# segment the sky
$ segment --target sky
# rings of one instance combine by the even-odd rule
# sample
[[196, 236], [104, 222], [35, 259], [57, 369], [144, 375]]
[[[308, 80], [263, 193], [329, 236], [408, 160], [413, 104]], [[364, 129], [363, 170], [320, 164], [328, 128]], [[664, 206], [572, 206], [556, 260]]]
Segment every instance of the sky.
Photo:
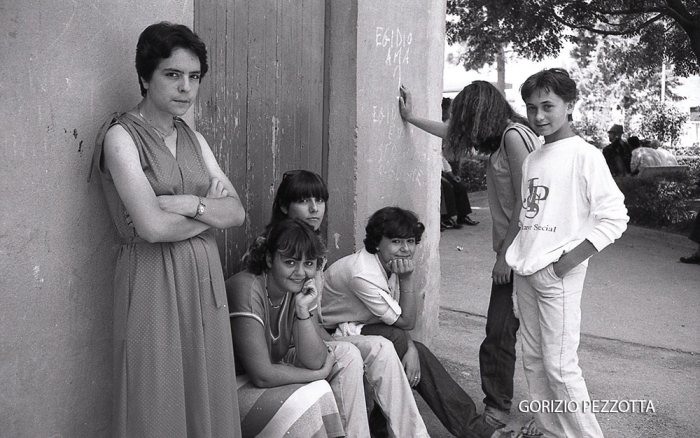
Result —
[[[511, 88], [506, 90], [506, 97], [516, 111], [525, 116], [525, 107], [519, 93], [519, 87], [529, 76], [543, 69], [557, 67], [569, 69], [574, 61], [568, 54], [571, 47], [565, 47], [558, 57], [536, 62], [508, 55], [510, 59], [506, 63], [505, 75], [506, 83], [511, 84]], [[466, 71], [463, 66], [446, 62], [450, 53], [456, 53], [457, 48], [445, 44], [445, 62], [443, 78], [443, 97], [454, 97], [465, 86], [475, 80], [497, 81], [497, 73], [495, 65], [485, 67], [478, 71]], [[675, 104], [680, 110], [689, 112], [691, 107], [700, 107], [700, 76], [696, 75], [686, 79], [681, 79], [682, 85], [675, 90], [680, 95], [687, 98]], [[700, 122], [689, 123], [685, 125], [686, 133], [681, 144], [689, 145], [700, 141]]]
[[[567, 68], [573, 61], [568, 55], [569, 49], [564, 49], [558, 57], [536, 62], [521, 58], [516, 58], [511, 54], [506, 54], [508, 59], [505, 70], [505, 79], [507, 84], [511, 84], [511, 88], [506, 90], [506, 97], [514, 108], [524, 115], [524, 105], [519, 93], [519, 87], [529, 76], [543, 69], [557, 67]], [[454, 97], [465, 86], [475, 80], [497, 81], [497, 73], [495, 65], [487, 66], [478, 71], [466, 71], [462, 65], [455, 65], [446, 61], [443, 76], [443, 95], [447, 97]], [[456, 47], [445, 45], [445, 59], [452, 53], [456, 53]]]

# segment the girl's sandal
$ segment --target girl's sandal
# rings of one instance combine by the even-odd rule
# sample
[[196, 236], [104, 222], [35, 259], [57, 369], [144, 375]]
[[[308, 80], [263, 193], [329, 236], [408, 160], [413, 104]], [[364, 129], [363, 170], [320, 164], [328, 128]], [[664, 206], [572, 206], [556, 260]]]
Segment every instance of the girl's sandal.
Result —
[[520, 433], [517, 437], [528, 438], [538, 438], [543, 436], [542, 432], [537, 429], [537, 426], [534, 417], [521, 428]]

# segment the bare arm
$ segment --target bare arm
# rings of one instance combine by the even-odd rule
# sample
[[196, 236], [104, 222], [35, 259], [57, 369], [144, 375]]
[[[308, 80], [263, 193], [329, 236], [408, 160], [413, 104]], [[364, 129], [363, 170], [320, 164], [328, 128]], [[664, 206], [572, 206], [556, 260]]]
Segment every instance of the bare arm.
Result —
[[415, 329], [416, 317], [416, 298], [412, 286], [413, 282], [409, 275], [408, 278], [403, 279], [399, 278], [401, 293], [399, 303], [402, 309], [402, 313], [393, 325], [408, 331]]
[[553, 264], [554, 272], [559, 278], [563, 278], [569, 271], [599, 251], [594, 246], [589, 240], [585, 240], [567, 253], [563, 254], [558, 261]]
[[280, 386], [295, 383], [306, 383], [327, 378], [336, 359], [333, 354], [324, 349], [325, 353], [324, 360], [321, 368], [316, 370], [296, 367], [284, 364], [273, 364], [270, 360], [263, 326], [253, 318], [240, 316], [231, 319], [231, 326], [234, 350], [241, 361], [251, 381], [255, 386], [263, 388]]
[[317, 321], [317, 324], [316, 324], [319, 337], [326, 342], [335, 341], [335, 340], [332, 335], [328, 333], [325, 328], [321, 325], [320, 321]]
[[406, 331], [406, 336], [408, 347], [406, 352], [402, 360], [402, 364], [404, 367], [405, 373], [411, 387], [415, 387], [419, 382], [421, 377], [420, 366], [420, 361], [417, 349], [409, 333]]
[[413, 260], [409, 259], [396, 259], [391, 261], [391, 272], [398, 275], [399, 281], [400, 295], [399, 304], [401, 308], [401, 314], [393, 325], [408, 331], [415, 328], [417, 308], [416, 298], [412, 279], [412, 275], [414, 268]]
[[[241, 225], [245, 217], [245, 213], [236, 190], [221, 169], [206, 140], [200, 133], [196, 132], [211, 185], [207, 194], [203, 201], [206, 206], [204, 214], [195, 219], [216, 228], [223, 229]], [[193, 217], [199, 205], [199, 197], [192, 195], [159, 196], [158, 198], [161, 208], [172, 213], [180, 214], [186, 217]]]
[[448, 124], [440, 121], [433, 121], [413, 115], [412, 106], [412, 98], [410, 92], [402, 85], [400, 89], [399, 104], [399, 111], [403, 119], [407, 122], [431, 134], [439, 137], [443, 139], [447, 139]]
[[510, 218], [509, 225], [503, 244], [497, 254], [497, 260], [494, 266], [492, 276], [494, 283], [499, 284], [506, 284], [510, 282], [511, 273], [511, 269], [505, 261], [505, 253], [519, 232], [519, 215], [522, 208], [522, 202], [520, 201], [522, 180], [522, 168], [523, 162], [529, 153], [526, 145], [521, 136], [514, 130], [509, 130], [505, 136], [505, 149], [509, 160], [511, 176], [511, 182], [515, 199], [513, 211]]
[[184, 240], [195, 236], [208, 229], [210, 225], [162, 209], [156, 196], [142, 169], [138, 152], [133, 140], [123, 127], [115, 125], [107, 132], [104, 142], [104, 155], [105, 165], [113, 179], [118, 193], [132, 220], [134, 226], [139, 236], [149, 242], [171, 242]]
[[294, 302], [297, 319], [293, 323], [293, 333], [296, 346], [297, 357], [300, 363], [305, 367], [311, 369], [318, 369], [322, 367], [324, 362], [325, 356], [328, 352], [319, 330], [318, 318], [311, 313], [311, 309], [316, 305], [318, 293], [313, 279], [309, 279], [305, 284], [301, 292], [294, 296]]

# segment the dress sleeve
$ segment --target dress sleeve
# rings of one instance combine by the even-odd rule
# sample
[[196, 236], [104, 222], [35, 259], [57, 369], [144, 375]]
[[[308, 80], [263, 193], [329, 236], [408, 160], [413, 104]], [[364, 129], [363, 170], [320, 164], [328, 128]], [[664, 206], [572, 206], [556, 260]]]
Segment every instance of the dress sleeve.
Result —
[[368, 309], [371, 313], [378, 317], [386, 324], [393, 325], [401, 314], [401, 308], [398, 302], [387, 293], [386, 291], [372, 283], [360, 277], [353, 277], [350, 284], [350, 287], [357, 297]]
[[229, 279], [226, 283], [227, 295], [229, 299], [230, 317], [249, 317], [254, 319], [264, 326], [264, 317], [265, 309], [263, 300], [265, 297], [265, 291], [258, 277], [247, 273], [241, 273]]

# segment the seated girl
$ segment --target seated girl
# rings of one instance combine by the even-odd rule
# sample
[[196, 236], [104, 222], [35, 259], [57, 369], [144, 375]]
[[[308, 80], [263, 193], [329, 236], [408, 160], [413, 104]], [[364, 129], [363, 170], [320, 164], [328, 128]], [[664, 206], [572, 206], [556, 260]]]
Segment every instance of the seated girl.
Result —
[[426, 346], [410, 338], [409, 331], [413, 329], [417, 320], [417, 299], [412, 276], [416, 267], [413, 256], [425, 229], [414, 213], [397, 207], [386, 207], [375, 212], [368, 221], [363, 249], [333, 263], [325, 273], [325, 285], [322, 295], [322, 322], [325, 328], [335, 330], [335, 337], [340, 340], [349, 335], [355, 336], [380, 335], [392, 340], [398, 354], [402, 359], [409, 382], [417, 391], [442, 423], [453, 435], [485, 438], [510, 437], [511, 431], [498, 430], [487, 423], [483, 417], [477, 413], [475, 404], [471, 398], [448, 373], [440, 362]]
[[[374, 436], [410, 437], [414, 438], [428, 436], [427, 430], [418, 409], [400, 360], [391, 342], [382, 336], [347, 336], [339, 340], [344, 343], [350, 343], [359, 349], [364, 363], [367, 393], [374, 402], [374, 409], [370, 418], [370, 427]], [[288, 218], [303, 220], [319, 233], [324, 219], [329, 197], [327, 186], [318, 174], [304, 170], [294, 170], [285, 173], [276, 193], [273, 205], [272, 218], [268, 228]], [[339, 343], [319, 325], [319, 334], [330, 346]], [[323, 287], [323, 269], [316, 271], [315, 283], [320, 292]], [[320, 306], [315, 313], [321, 318]]]
[[[289, 436], [330, 437], [344, 436], [355, 437], [369, 437], [363, 385], [363, 362], [358, 350], [349, 343], [337, 343], [327, 346], [319, 335], [318, 323], [313, 313], [316, 306], [318, 293], [313, 280], [326, 249], [313, 230], [300, 220], [284, 220], [270, 228], [265, 239], [258, 239], [249, 251], [246, 270], [235, 275], [225, 282], [231, 314], [231, 326], [237, 371], [246, 373], [249, 382], [238, 388], [243, 436]], [[334, 397], [329, 396], [329, 383]]]

